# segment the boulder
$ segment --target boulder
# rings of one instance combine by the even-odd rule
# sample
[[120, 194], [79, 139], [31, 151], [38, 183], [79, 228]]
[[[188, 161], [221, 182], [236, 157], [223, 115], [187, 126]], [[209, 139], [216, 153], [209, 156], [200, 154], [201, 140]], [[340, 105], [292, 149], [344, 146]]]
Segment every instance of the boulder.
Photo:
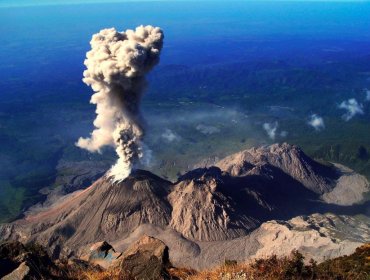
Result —
[[30, 268], [27, 264], [28, 263], [24, 262], [20, 264], [17, 269], [16, 269], [9, 274], [0, 279], [2, 280], [21, 280], [25, 279], [30, 278], [31, 269]]
[[167, 269], [171, 267], [169, 259], [168, 248], [161, 240], [145, 235], [124, 252], [120, 265], [120, 279], [131, 280], [161, 280], [170, 279]]

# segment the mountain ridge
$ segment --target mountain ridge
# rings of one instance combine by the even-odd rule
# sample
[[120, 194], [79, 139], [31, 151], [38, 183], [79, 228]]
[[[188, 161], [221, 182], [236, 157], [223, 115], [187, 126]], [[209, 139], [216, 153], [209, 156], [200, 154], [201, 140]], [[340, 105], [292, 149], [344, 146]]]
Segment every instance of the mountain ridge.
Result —
[[[48, 247], [55, 259], [62, 255], [70, 257], [84, 253], [89, 245], [97, 242], [106, 241], [121, 250], [144, 234], [158, 237], [171, 247], [170, 253], [175, 262], [186, 261], [190, 267], [208, 267], [223, 258], [222, 254], [230, 254], [236, 258], [245, 259], [259, 254], [265, 245], [257, 241], [263, 236], [269, 238], [281, 230], [293, 236], [304, 235], [288, 224], [294, 222], [295, 217], [309, 217], [318, 212], [325, 221], [328, 210], [342, 214], [356, 206], [363, 198], [363, 194], [369, 190], [368, 182], [359, 175], [348, 171], [344, 174], [336, 165], [324, 165], [309, 158], [298, 147], [284, 143], [243, 151], [225, 158], [209, 168], [198, 168], [181, 175], [175, 183], [161, 178], [148, 171], [136, 170], [127, 178], [121, 182], [113, 182], [108, 175], [104, 175], [89, 187], [70, 196], [60, 203], [35, 214], [29, 213], [25, 217], [10, 224], [0, 225], [0, 232], [3, 240], [33, 241]], [[362, 242], [360, 236], [350, 240], [351, 233], [338, 231], [345, 237], [337, 243], [330, 238], [330, 233], [320, 237], [320, 230], [312, 231], [311, 226], [305, 226], [306, 240], [315, 240], [319, 244], [324, 244], [338, 255], [345, 251], [343, 247], [354, 248]], [[352, 181], [359, 184], [356, 188], [351, 188], [356, 195], [350, 197], [349, 204], [345, 197], [335, 198], [345, 195], [343, 181], [340, 185], [340, 191], [334, 192], [342, 176], [354, 176]], [[221, 255], [210, 248], [211, 244], [221, 249]], [[309, 221], [314, 226], [316, 217]], [[358, 234], [362, 236], [367, 234], [366, 230]], [[210, 261], [198, 261], [203, 257]], [[235, 248], [234, 253], [228, 248]], [[325, 200], [326, 193], [329, 198]], [[321, 243], [316, 240], [323, 239]]]

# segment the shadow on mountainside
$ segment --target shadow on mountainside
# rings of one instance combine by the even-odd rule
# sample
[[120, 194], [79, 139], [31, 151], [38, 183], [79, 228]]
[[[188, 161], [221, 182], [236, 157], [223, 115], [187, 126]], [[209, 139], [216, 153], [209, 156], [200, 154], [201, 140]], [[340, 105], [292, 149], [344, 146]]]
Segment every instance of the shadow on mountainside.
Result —
[[233, 215], [247, 215], [252, 217], [260, 223], [275, 219], [282, 220], [287, 220], [300, 215], [310, 215], [316, 213], [331, 213], [341, 215], [369, 214], [370, 210], [370, 201], [366, 201], [360, 204], [356, 204], [349, 206], [344, 206], [327, 203], [320, 199], [320, 195], [308, 189], [301, 183], [279, 169], [271, 165], [267, 165], [262, 167], [261, 173], [256, 175], [234, 176], [222, 171], [217, 167], [203, 168], [199, 168], [189, 172], [180, 177], [178, 181], [191, 180], [196, 181], [200, 184], [207, 184], [214, 179], [216, 186], [213, 192], [220, 192], [227, 197], [231, 198], [233, 209], [234, 207]]

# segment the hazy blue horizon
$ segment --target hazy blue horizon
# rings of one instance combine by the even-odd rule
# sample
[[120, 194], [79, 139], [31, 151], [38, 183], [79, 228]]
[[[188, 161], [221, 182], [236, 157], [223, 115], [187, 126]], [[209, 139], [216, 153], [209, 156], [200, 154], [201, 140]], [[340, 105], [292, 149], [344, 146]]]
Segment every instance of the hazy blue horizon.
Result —
[[[258, 2], [234, 2], [230, 3], [216, 2], [210, 5], [206, 2], [196, 2], [192, 3], [168, 1], [161, 3], [154, 0], [147, 4], [130, 2], [124, 3], [110, 3], [85, 5], [66, 5], [55, 8], [55, 6], [29, 7], [25, 9], [9, 8], [0, 10], [0, 30], [3, 42], [0, 46], [0, 58], [2, 62], [0, 69], [3, 78], [0, 84], [5, 90], [0, 97], [17, 95], [25, 92], [14, 89], [19, 87], [19, 82], [29, 81], [28, 88], [38, 90], [37, 82], [69, 82], [73, 80], [82, 84], [83, 61], [92, 35], [103, 28], [115, 27], [118, 31], [149, 24], [159, 26], [165, 31], [165, 47], [160, 64], [201, 64], [239, 60], [248, 57], [251, 45], [264, 41], [267, 49], [252, 58], [275, 56], [281, 58], [282, 53], [291, 54], [296, 52], [291, 49], [299, 50], [300, 46], [309, 46], [313, 40], [335, 41], [352, 40], [366, 42], [370, 41], [370, 8], [369, 3], [336, 4], [319, 2], [314, 4], [306, 3], [287, 2], [283, 4], [275, 2], [268, 5]], [[284, 48], [277, 47], [278, 54], [268, 50], [273, 42], [284, 42]], [[49, 79], [50, 68], [55, 72], [54, 79]], [[197, 55], [192, 54], [197, 49]]]

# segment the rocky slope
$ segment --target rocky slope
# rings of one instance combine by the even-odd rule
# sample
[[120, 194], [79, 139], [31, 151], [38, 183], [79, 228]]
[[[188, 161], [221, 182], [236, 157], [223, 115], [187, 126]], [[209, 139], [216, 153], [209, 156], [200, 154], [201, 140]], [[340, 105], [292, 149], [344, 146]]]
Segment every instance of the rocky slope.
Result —
[[[268, 174], [268, 170], [274, 169], [283, 172], [296, 182], [315, 193], [321, 195], [320, 199], [328, 203], [346, 206], [355, 204], [362, 201], [365, 193], [369, 191], [369, 183], [365, 177], [342, 165], [334, 163], [328, 163], [322, 164], [308, 157], [299, 147], [283, 143], [249, 149], [229, 156], [221, 160], [211, 161], [212, 164], [206, 161], [196, 167], [204, 167], [217, 166], [222, 170], [227, 172], [234, 177], [243, 177], [255, 175], [271, 177], [277, 174]], [[281, 183], [280, 177], [275, 183]]]
[[260, 223], [252, 215], [237, 205], [232, 196], [227, 189], [229, 186], [224, 181], [229, 179], [216, 168], [200, 169], [189, 173], [182, 177], [168, 197], [172, 207], [172, 214], [170, 227], [176, 230], [184, 236], [192, 239], [208, 241], [215, 240], [222, 240], [239, 237], [246, 234], [256, 227]]
[[287, 255], [294, 249], [298, 249], [309, 259], [314, 256], [318, 261], [350, 253], [359, 245], [368, 242], [370, 235], [370, 219], [365, 217], [354, 217], [330, 214], [323, 215], [319, 214], [314, 214], [309, 216], [299, 216], [287, 221], [274, 220], [263, 223], [255, 230], [243, 236], [233, 239], [214, 241], [206, 241], [192, 240], [185, 238], [176, 231], [170, 228], [164, 229], [150, 225], [142, 225], [137, 229], [126, 239], [113, 241], [111, 245], [119, 252], [124, 251], [144, 234], [150, 235], [163, 241], [170, 249], [170, 259], [173, 265], [180, 267], [188, 267], [200, 270], [218, 265], [226, 259], [240, 261], [261, 257], [265, 257], [275, 254], [279, 256]]
[[233, 176], [243, 176], [255, 174], [260, 174], [260, 169], [267, 166], [274, 167], [282, 171], [311, 191], [318, 194], [322, 194], [330, 192], [336, 187], [337, 181], [342, 175], [341, 170], [332, 166], [320, 164], [304, 154], [302, 150], [295, 146], [284, 143], [280, 145], [274, 145], [251, 149], [234, 154], [218, 162], [216, 165], [223, 170], [228, 172]]
[[[45, 209], [27, 213], [24, 218], [13, 223], [0, 226], [0, 237], [5, 240], [35, 241], [49, 248], [53, 257], [83, 255], [93, 243], [106, 241], [122, 252], [145, 233], [163, 241], [169, 246], [171, 261], [178, 265], [199, 268], [215, 265], [225, 258], [243, 260], [262, 255], [268, 252], [287, 253], [297, 246], [307, 253], [320, 258], [322, 254], [334, 256], [349, 252], [369, 237], [370, 229], [368, 220], [355, 219], [352, 230], [338, 220], [351, 219], [348, 215], [360, 214], [367, 212], [368, 204], [360, 204], [365, 192], [369, 190], [369, 185], [365, 178], [343, 167], [318, 163], [304, 154], [298, 147], [286, 144], [276, 145], [247, 150], [227, 157], [210, 168], [198, 168], [183, 175], [174, 183], [162, 179], [149, 172], [137, 170], [121, 183], [114, 183], [105, 175], [85, 190], [74, 193]], [[334, 213], [333, 217], [323, 214], [327, 212]]]
[[95, 242], [99, 240], [112, 240], [125, 237], [140, 225], [146, 223], [165, 227], [171, 219], [171, 208], [166, 198], [169, 192], [170, 183], [146, 171], [138, 171], [122, 183], [112, 183], [110, 178], [104, 176], [87, 189], [74, 195], [52, 207], [32, 215], [28, 215], [23, 219], [17, 221], [3, 230], [3, 237], [15, 237], [22, 241], [36, 241], [41, 244], [47, 244], [49, 248], [53, 249], [53, 256], [58, 257], [62, 249], [64, 254], [68, 254], [79, 246]]
[[[118, 279], [173, 280], [215, 280], [226, 279], [231, 280], [282, 279], [325, 279], [329, 280], [346, 279], [352, 279], [365, 280], [369, 279], [370, 267], [370, 244], [365, 244], [356, 248], [354, 253], [337, 258], [328, 259], [322, 262], [305, 258], [299, 251], [295, 250], [286, 256], [281, 257], [274, 255], [270, 255], [247, 262], [238, 262], [234, 260], [226, 260], [221, 264], [209, 270], [199, 272], [193, 269], [173, 266], [169, 258], [169, 248], [161, 240], [145, 235], [134, 243], [124, 252], [117, 253], [111, 245], [105, 242], [97, 244], [91, 248], [90, 255], [87, 262], [81, 259], [67, 259], [52, 260], [41, 246], [27, 245], [17, 242], [7, 242], [0, 245], [0, 279], [5, 280], [45, 279], [56, 280], [80, 280], [99, 279], [103, 280]], [[108, 267], [102, 268], [100, 264], [109, 262], [113, 263]]]

